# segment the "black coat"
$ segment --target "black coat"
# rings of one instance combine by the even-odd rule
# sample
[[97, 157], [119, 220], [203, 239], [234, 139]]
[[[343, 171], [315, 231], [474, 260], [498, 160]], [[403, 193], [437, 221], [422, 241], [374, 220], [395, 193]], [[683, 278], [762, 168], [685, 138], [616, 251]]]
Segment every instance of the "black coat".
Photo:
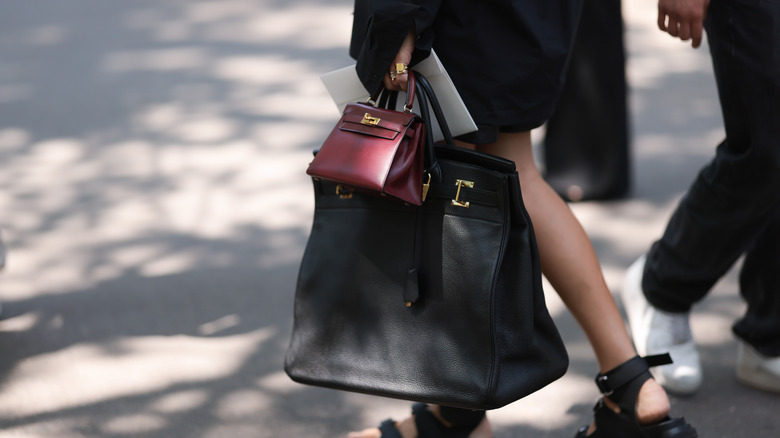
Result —
[[480, 129], [529, 130], [542, 124], [552, 113], [563, 85], [565, 68], [576, 31], [582, 0], [355, 0], [355, 11], [350, 53], [357, 61], [357, 73], [370, 94], [376, 94], [407, 32], [415, 25], [417, 33], [416, 48], [412, 64], [424, 58], [433, 46]]

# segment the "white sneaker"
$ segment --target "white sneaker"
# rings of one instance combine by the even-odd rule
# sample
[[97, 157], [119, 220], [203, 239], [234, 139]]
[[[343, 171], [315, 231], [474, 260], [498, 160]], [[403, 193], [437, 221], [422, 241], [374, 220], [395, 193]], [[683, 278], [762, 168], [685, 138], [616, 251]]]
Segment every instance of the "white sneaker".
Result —
[[738, 381], [744, 384], [758, 389], [780, 393], [780, 357], [768, 357], [764, 356], [752, 347], [739, 339], [738, 344], [737, 366], [736, 371]]
[[670, 313], [659, 310], [648, 303], [643, 293], [641, 284], [646, 257], [642, 256], [627, 269], [623, 282], [621, 297], [628, 319], [635, 347], [640, 356], [669, 353], [675, 363], [653, 368], [652, 373], [657, 382], [670, 391], [680, 394], [693, 394], [702, 384], [702, 371], [699, 355], [695, 345], [689, 323], [689, 313]]

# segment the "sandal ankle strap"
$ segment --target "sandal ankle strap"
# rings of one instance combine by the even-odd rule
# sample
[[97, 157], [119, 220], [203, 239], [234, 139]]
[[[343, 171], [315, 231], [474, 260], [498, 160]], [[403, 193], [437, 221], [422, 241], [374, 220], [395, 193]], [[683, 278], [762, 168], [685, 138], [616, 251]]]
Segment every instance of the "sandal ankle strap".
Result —
[[653, 367], [672, 363], [671, 356], [667, 353], [643, 357], [637, 356], [610, 370], [604, 373], [600, 373], [596, 376], [595, 381], [601, 393], [605, 395], [609, 395], [641, 374]]
[[640, 389], [645, 381], [649, 380], [652, 376], [649, 371], [650, 366], [651, 367], [673, 363], [671, 357], [667, 352], [666, 354], [655, 355], [643, 357], [636, 356], [611, 370], [597, 375], [596, 379], [596, 384], [601, 392], [624, 410], [633, 413], [636, 400]]

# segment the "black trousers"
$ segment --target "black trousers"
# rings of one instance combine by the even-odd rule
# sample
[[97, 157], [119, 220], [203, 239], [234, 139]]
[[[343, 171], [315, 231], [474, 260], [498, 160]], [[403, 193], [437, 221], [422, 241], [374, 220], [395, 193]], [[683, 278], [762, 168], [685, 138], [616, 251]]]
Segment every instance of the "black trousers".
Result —
[[766, 356], [780, 356], [780, 0], [712, 0], [705, 23], [725, 126], [726, 138], [718, 147], [714, 158], [699, 174], [673, 215], [662, 238], [651, 247], [644, 273], [643, 288], [650, 303], [661, 309], [672, 312], [684, 312], [706, 295], [718, 279], [724, 275], [741, 255], [746, 255], [740, 275], [740, 291], [748, 305], [747, 314], [733, 326], [734, 333]]
[[570, 201], [619, 198], [627, 193], [630, 183], [628, 124], [625, 70], [625, 57], [621, 8], [621, 0], [585, 0], [563, 91], [555, 111], [547, 123], [544, 145], [545, 178], [558, 194]]

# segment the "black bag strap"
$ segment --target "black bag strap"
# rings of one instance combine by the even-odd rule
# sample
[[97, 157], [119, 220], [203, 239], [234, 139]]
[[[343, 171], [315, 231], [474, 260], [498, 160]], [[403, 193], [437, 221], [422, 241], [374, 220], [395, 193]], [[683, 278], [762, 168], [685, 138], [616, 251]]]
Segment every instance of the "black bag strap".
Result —
[[[427, 174], [433, 176], [432, 171], [437, 168], [437, 163], [434, 148], [434, 143], [431, 125], [431, 117], [428, 102], [427, 95], [421, 87], [418, 87], [416, 91], [420, 109], [419, 111], [425, 124], [425, 145], [424, 168]], [[436, 172], [437, 176], [441, 172]]]
[[[504, 158], [454, 146], [454, 140], [440, 104], [430, 83], [423, 75], [417, 73], [417, 89], [422, 91], [418, 93], [418, 101], [422, 102], [420, 95], [426, 96], [427, 100], [435, 115], [440, 128], [443, 134], [445, 145], [439, 146], [435, 146], [432, 150], [433, 160], [430, 162], [435, 163], [438, 158], [447, 159], [455, 159], [459, 161], [468, 161], [483, 167], [505, 173], [514, 173], [516, 169], [515, 163]], [[432, 122], [429, 116], [422, 116], [425, 120], [429, 139], [426, 141], [433, 144], [433, 135], [431, 127]]]
[[395, 109], [397, 106], [398, 91], [390, 90], [383, 90], [377, 103], [377, 107], [388, 109]]
[[[417, 88], [422, 90], [422, 93], [427, 97], [427, 101], [432, 109], [444, 137], [444, 140], [447, 145], [454, 145], [454, 140], [440, 104], [430, 83], [422, 74], [416, 73]], [[432, 128], [432, 122], [430, 118], [426, 118], [426, 123], [428, 128]], [[430, 134], [431, 143], [433, 143], [432, 137], [433, 139], [432, 129], [427, 129]]]

